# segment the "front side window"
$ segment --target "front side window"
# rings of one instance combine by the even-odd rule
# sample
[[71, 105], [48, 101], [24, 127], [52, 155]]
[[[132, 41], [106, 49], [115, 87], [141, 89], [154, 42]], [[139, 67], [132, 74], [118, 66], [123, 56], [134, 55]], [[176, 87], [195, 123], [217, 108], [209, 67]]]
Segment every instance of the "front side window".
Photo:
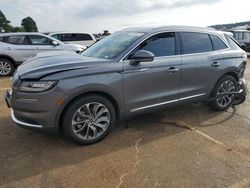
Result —
[[16, 35], [14, 36], [9, 36], [6, 41], [7, 43], [19, 45], [23, 45], [27, 44], [26, 36], [24, 35]]
[[211, 41], [208, 34], [201, 33], [187, 32], [182, 32], [181, 34], [183, 42], [183, 54], [186, 54], [201, 53], [213, 51], [213, 49]]
[[220, 50], [227, 49], [227, 47], [225, 43], [217, 36], [213, 35], [210, 35], [211, 41], [212, 39], [213, 46], [215, 51]]
[[47, 38], [42, 36], [36, 35], [30, 35], [30, 40], [32, 45], [50, 45], [50, 40]]
[[175, 55], [176, 53], [175, 37], [175, 33], [171, 32], [172, 33], [165, 33], [157, 34], [151, 37], [142, 43], [141, 43], [137, 49], [138, 50], [144, 50], [152, 52], [155, 56], [155, 57], [168, 56]]
[[143, 35], [144, 35], [144, 33], [136, 32], [117, 32], [101, 40], [90, 47], [83, 52], [82, 55], [85, 56], [98, 58], [107, 59], [111, 59], [115, 58], [128, 48], [130, 45]]

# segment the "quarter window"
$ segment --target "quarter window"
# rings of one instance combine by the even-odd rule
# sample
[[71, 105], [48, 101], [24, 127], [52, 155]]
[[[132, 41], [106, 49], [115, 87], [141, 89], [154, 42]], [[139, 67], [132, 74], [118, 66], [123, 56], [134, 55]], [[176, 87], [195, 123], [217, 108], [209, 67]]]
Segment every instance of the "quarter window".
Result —
[[225, 43], [218, 37], [214, 35], [210, 35], [213, 45], [215, 51], [220, 50], [227, 49], [227, 47]]
[[213, 49], [211, 41], [208, 34], [201, 33], [183, 32], [181, 34], [183, 42], [183, 54], [187, 54], [198, 53], [208, 52], [213, 51]]
[[165, 33], [157, 34], [151, 37], [139, 45], [139, 50], [144, 50], [152, 52], [155, 56], [156, 57], [164, 56], [168, 56], [175, 55], [176, 50], [175, 39], [175, 33], [171, 33], [173, 32], [169, 33]]

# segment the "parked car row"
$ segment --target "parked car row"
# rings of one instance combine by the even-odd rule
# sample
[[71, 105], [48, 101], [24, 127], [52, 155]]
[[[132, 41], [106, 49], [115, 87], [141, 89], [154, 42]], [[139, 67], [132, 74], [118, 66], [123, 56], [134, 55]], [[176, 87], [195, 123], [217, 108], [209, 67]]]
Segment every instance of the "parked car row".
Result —
[[6, 93], [6, 101], [8, 106], [12, 108], [11, 115], [14, 122], [22, 127], [43, 130], [62, 130], [67, 137], [79, 144], [90, 144], [98, 142], [108, 134], [117, 120], [125, 119], [131, 116], [172, 105], [177, 105], [189, 102], [205, 102], [214, 110], [220, 111], [228, 109], [233, 104], [239, 104], [245, 100], [246, 92], [246, 85], [243, 78], [247, 59], [246, 52], [242, 50], [240, 45], [230, 36], [223, 32], [205, 28], [189, 27], [160, 27], [156, 28], [141, 28], [129, 29], [117, 32], [96, 43], [80, 54], [72, 53], [68, 54], [62, 53], [40, 53], [19, 67], [13, 76], [12, 83], [12, 91]]
[[248, 30], [231, 30], [231, 32], [232, 32], [235, 39], [240, 43], [245, 45], [244, 50], [248, 52], [250, 52], [250, 31]]
[[0, 76], [5, 76], [12, 75], [17, 66], [31, 57], [35, 55], [40, 52], [53, 51], [71, 51], [79, 53], [85, 50], [86, 46], [81, 45], [77, 44], [67, 44], [60, 41], [50, 36], [38, 33], [2, 33], [0, 36]]

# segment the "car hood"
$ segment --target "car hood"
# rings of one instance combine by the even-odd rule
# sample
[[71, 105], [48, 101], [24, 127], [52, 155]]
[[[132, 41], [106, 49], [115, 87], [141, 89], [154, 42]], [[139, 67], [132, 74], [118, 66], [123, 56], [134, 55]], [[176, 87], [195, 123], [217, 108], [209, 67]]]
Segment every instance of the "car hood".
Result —
[[101, 66], [105, 63], [109, 63], [110, 61], [109, 60], [89, 57], [84, 56], [77, 54], [74, 52], [61, 51], [59, 52], [53, 52], [39, 53], [35, 56], [24, 63], [18, 67], [17, 72], [20, 78], [23, 79], [39, 79], [47, 75], [59, 72], [78, 69], [82, 69], [91, 68], [97, 66]]
[[68, 43], [64, 43], [64, 46], [67, 48], [71, 49], [75, 49], [75, 51], [81, 50], [80, 51], [87, 49], [87, 47], [83, 45], [77, 44]]

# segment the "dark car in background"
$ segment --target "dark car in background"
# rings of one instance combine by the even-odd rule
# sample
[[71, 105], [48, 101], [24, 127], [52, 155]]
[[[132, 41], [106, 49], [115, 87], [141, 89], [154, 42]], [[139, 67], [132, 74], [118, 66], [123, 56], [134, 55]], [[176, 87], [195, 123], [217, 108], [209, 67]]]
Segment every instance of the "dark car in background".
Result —
[[248, 52], [250, 52], [250, 31], [248, 30], [232, 30], [229, 32], [232, 32], [234, 37], [240, 44], [244, 44], [245, 45], [244, 50]]

